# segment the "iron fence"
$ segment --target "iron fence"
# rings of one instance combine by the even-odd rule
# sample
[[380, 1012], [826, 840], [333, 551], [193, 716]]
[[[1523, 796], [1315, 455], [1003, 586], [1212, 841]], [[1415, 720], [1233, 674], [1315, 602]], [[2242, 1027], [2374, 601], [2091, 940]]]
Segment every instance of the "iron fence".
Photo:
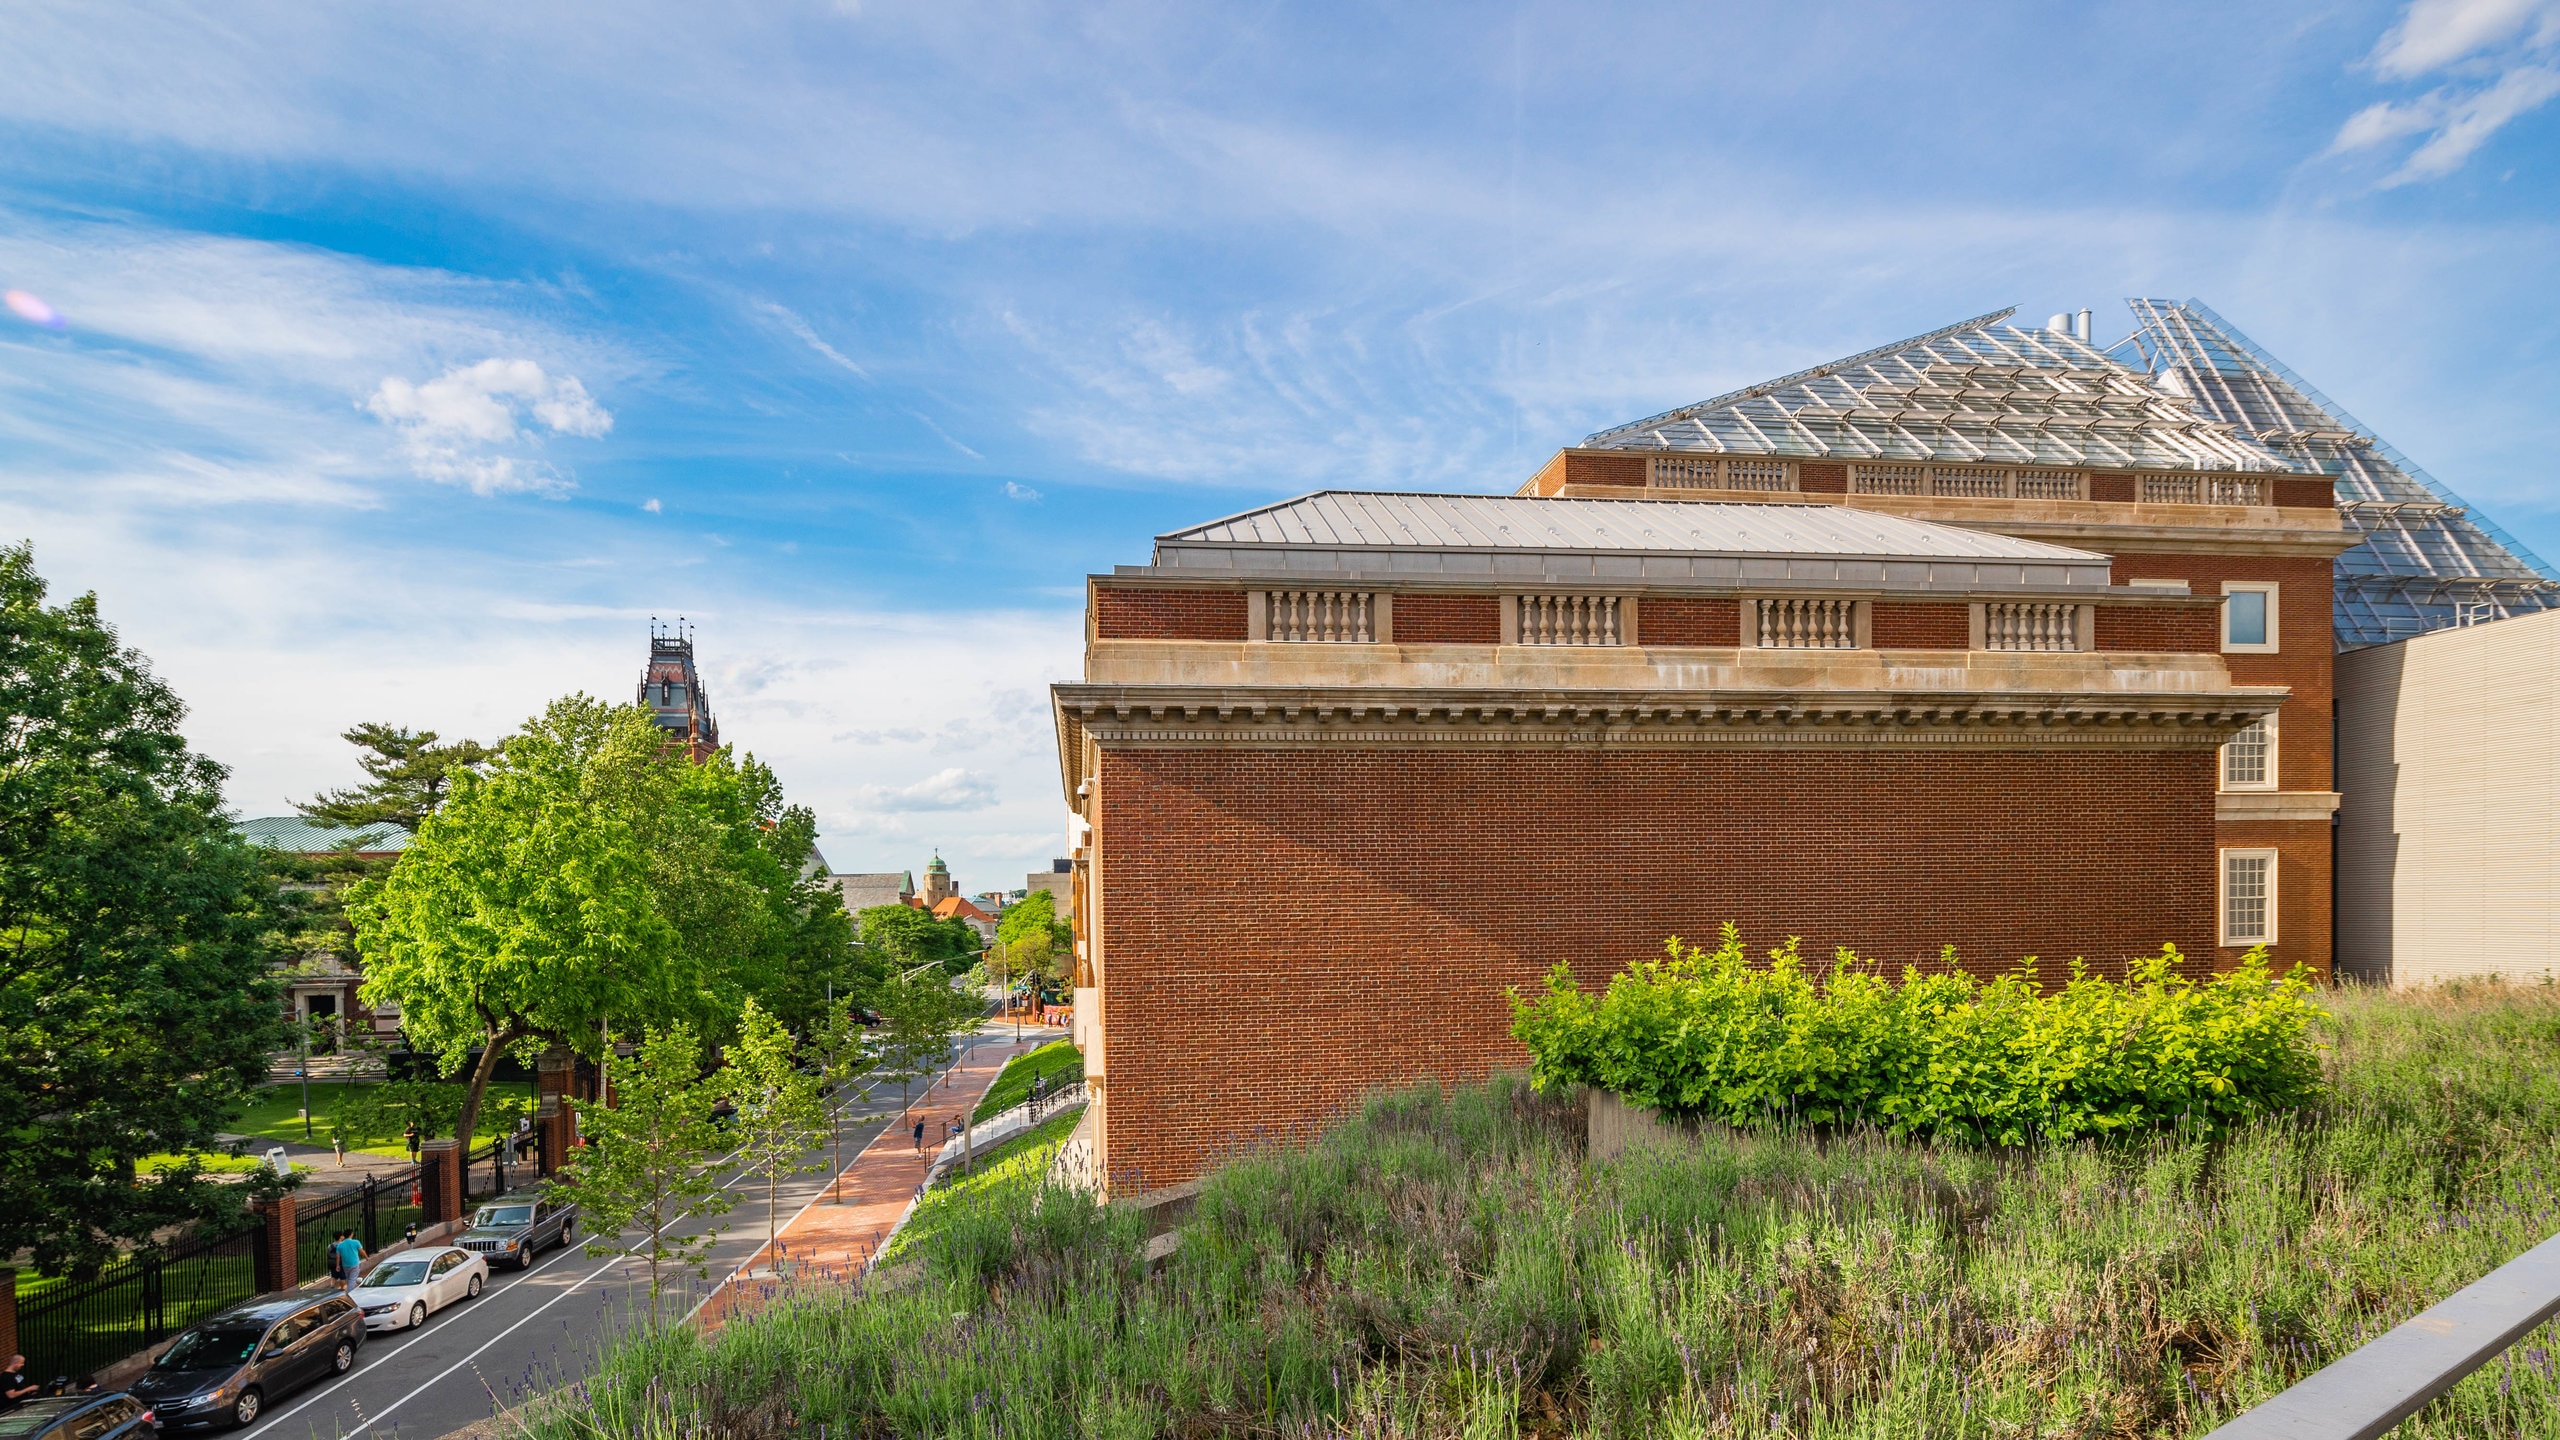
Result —
[[255, 1253], [260, 1233], [255, 1218], [244, 1216], [240, 1225], [184, 1241], [159, 1252], [141, 1251], [110, 1263], [93, 1276], [60, 1284], [21, 1302], [18, 1317], [19, 1347], [28, 1356], [30, 1375], [79, 1377], [153, 1344], [205, 1316], [258, 1294]]

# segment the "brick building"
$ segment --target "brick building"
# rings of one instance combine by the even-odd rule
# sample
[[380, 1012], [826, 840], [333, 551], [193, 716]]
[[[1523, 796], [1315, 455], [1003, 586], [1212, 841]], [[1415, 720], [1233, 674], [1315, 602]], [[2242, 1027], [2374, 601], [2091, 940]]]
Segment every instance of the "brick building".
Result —
[[2343, 526], [2325, 474], [2196, 412], [2189, 398], [2091, 347], [2082, 324], [2025, 331], [2002, 312], [1607, 432], [1560, 453], [1513, 496], [1321, 493], [1157, 538], [1151, 562], [1090, 579], [1085, 678], [1053, 690], [1066, 793], [1090, 833], [1077, 858], [1078, 1029], [1096, 1091], [1095, 1140], [1115, 1185], [1180, 1181], [1225, 1146], [1319, 1118], [1367, 1088], [1427, 1075], [1459, 1080], [1522, 1062], [1502, 995], [1564, 961], [1587, 983], [1731, 919], [1759, 946], [1793, 934], [1897, 964], [1951, 945], [1984, 970], [2083, 956], [2102, 971], [2172, 941], [2202, 962], [2268, 942], [2280, 961], [2328, 969], [2332, 558], [2361, 538]]

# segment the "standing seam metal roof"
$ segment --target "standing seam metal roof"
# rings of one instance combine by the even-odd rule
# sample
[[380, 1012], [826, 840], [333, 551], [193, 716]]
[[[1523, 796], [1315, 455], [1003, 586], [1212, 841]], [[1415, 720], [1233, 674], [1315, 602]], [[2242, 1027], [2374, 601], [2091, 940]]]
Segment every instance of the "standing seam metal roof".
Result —
[[1157, 537], [1157, 544], [1377, 549], [1595, 551], [1707, 554], [1781, 554], [1900, 558], [2101, 561], [2106, 557], [2053, 544], [1829, 505], [1568, 499], [1491, 495], [1323, 491]]
[[2001, 325], [2013, 307], [1587, 437], [1588, 448], [1702, 452], [1807, 459], [2291, 473], [2305, 467], [2238, 434], [2224, 419], [2197, 412], [2193, 401], [2069, 334]]

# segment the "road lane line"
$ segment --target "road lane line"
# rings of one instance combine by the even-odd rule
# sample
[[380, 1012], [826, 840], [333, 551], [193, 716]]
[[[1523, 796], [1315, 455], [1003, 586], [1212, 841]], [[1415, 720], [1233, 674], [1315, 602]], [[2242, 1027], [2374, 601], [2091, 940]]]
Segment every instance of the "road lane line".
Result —
[[[640, 1258], [627, 1254], [614, 1256], [595, 1271], [567, 1287], [445, 1370], [375, 1414], [365, 1418], [364, 1429], [371, 1430], [376, 1421], [447, 1378], [528, 1322], [623, 1262]], [[359, 1376], [352, 1370], [323, 1389], [302, 1398], [291, 1408], [278, 1414], [241, 1439], [255, 1440], [277, 1425], [312, 1407]], [[564, 1242], [558, 1252], [508, 1285], [508, 1291], [569, 1253], [571, 1245], [585, 1242]], [[749, 1168], [720, 1187], [723, 1191], [733, 1189], [759, 1173]], [[424, 1330], [389, 1353], [395, 1355], [425, 1336]], [[744, 1151], [742, 1147], [721, 1159], [725, 1163]]]

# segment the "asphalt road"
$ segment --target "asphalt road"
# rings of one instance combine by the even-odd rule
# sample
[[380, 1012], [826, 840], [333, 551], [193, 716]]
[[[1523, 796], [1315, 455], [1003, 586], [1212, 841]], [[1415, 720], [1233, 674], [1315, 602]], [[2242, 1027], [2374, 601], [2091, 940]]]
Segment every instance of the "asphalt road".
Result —
[[[524, 1273], [493, 1267], [490, 1285], [479, 1298], [447, 1306], [421, 1328], [374, 1335], [349, 1376], [289, 1396], [247, 1430], [227, 1432], [227, 1440], [333, 1440], [367, 1434], [380, 1440], [428, 1440], [490, 1417], [494, 1409], [583, 1378], [611, 1339], [647, 1317], [647, 1266], [636, 1259], [596, 1259], [585, 1254], [582, 1239], [549, 1252]], [[661, 1297], [662, 1312], [683, 1316], [765, 1243], [767, 1205], [761, 1178], [741, 1172], [729, 1180], [736, 1208], [712, 1223], [727, 1227], [710, 1254], [710, 1283], [684, 1278]], [[841, 1151], [848, 1161], [897, 1116], [898, 1092], [892, 1088], [846, 1110]], [[827, 1149], [803, 1157], [821, 1168], [779, 1186], [774, 1209], [785, 1224], [820, 1195], [829, 1181]], [[1010, 1039], [1005, 1034], [962, 1036], [963, 1047]]]

